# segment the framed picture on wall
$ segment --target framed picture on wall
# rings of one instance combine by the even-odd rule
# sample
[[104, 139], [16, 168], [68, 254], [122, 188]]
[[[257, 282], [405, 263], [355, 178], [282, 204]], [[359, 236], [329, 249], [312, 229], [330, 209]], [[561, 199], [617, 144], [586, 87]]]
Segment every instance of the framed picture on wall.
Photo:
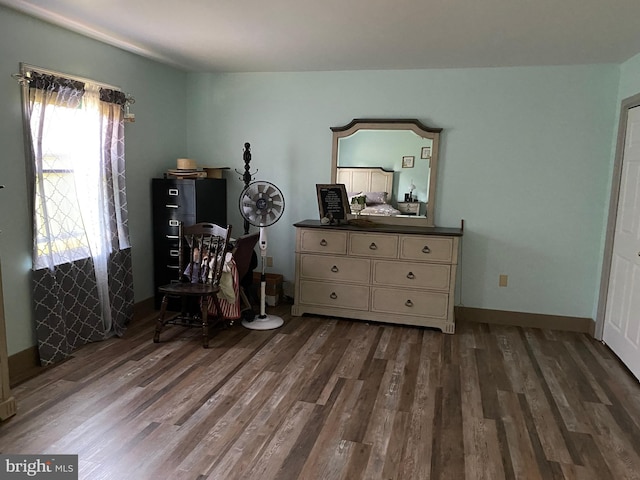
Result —
[[431, 147], [425, 146], [427, 147], [422, 147], [421, 152], [421, 159], [429, 159], [431, 156]]
[[413, 168], [414, 166], [415, 157], [413, 156], [403, 156], [402, 159], [402, 168]]

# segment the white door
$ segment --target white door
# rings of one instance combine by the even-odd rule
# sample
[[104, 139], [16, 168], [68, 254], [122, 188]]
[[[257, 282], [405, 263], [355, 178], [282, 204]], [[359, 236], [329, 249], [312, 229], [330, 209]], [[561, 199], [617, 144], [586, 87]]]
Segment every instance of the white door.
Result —
[[627, 124], [622, 164], [622, 172], [615, 229], [604, 326], [603, 340], [616, 354], [636, 377], [640, 380], [640, 106], [628, 110]]

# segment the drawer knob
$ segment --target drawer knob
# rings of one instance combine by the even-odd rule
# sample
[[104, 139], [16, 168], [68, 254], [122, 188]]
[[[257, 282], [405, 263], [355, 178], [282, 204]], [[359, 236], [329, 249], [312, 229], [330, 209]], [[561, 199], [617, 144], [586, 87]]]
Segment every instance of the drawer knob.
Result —
[[422, 250], [422, 252], [427, 254], [431, 253], [431, 251], [429, 247], [427, 246], [429, 245], [425, 245]]
[[327, 246], [327, 241], [324, 239], [323, 238], [320, 242], [320, 245], [323, 246]]
[[413, 307], [413, 302], [409, 299], [405, 302], [405, 306], [409, 307]]
[[334, 265], [333, 267], [332, 265], [331, 271], [335, 273], [337, 273], [339, 271], [338, 267]]
[[334, 292], [333, 291], [330, 295], [330, 298], [333, 299], [337, 299], [337, 294]]
[[415, 275], [411, 272], [409, 272], [406, 277], [411, 280], [415, 279]]
[[168, 208], [172, 208], [176, 209], [180, 207], [178, 205], [170, 204], [166, 204], [165, 207]]
[[369, 247], [372, 250], [377, 250], [378, 247], [377, 246], [374, 242], [372, 242]]

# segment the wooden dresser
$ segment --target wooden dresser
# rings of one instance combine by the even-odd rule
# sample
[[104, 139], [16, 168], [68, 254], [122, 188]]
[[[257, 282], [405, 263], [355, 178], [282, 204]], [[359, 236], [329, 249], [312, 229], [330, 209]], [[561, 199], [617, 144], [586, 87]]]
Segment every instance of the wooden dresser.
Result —
[[455, 228], [423, 227], [396, 225], [376, 225], [372, 227], [322, 225], [319, 221], [307, 220], [296, 224], [296, 249], [295, 298], [291, 314], [297, 316], [307, 313], [437, 328], [447, 333], [455, 333], [454, 294], [459, 245], [462, 230]]

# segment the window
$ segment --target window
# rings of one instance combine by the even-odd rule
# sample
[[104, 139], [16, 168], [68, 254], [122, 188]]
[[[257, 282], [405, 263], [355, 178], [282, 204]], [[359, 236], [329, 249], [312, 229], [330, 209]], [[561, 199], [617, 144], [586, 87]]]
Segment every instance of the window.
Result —
[[34, 267], [38, 269], [71, 262], [75, 260], [103, 255], [110, 244], [104, 240], [112, 237], [109, 222], [105, 219], [107, 190], [103, 158], [103, 142], [106, 137], [102, 126], [113, 125], [107, 118], [111, 110], [100, 102], [100, 93], [97, 87], [72, 88], [56, 85], [52, 94], [50, 90], [47, 95], [34, 93], [31, 104], [30, 128], [33, 135], [39, 137], [32, 139], [34, 147], [39, 150], [36, 154], [35, 179], [34, 228], [35, 234]]
[[[93, 211], [98, 203], [99, 163], [99, 110], [95, 108], [88, 108], [81, 102], [79, 106], [57, 105], [49, 106], [42, 123], [42, 175], [36, 176], [35, 228], [37, 248], [36, 253], [36, 268], [43, 268], [48, 265], [44, 259], [51, 254], [56, 265], [91, 256], [88, 236], [93, 232], [98, 232], [98, 214]], [[32, 132], [42, 113], [42, 104], [36, 101], [31, 121]], [[89, 225], [84, 225], [83, 218], [88, 220]]]

